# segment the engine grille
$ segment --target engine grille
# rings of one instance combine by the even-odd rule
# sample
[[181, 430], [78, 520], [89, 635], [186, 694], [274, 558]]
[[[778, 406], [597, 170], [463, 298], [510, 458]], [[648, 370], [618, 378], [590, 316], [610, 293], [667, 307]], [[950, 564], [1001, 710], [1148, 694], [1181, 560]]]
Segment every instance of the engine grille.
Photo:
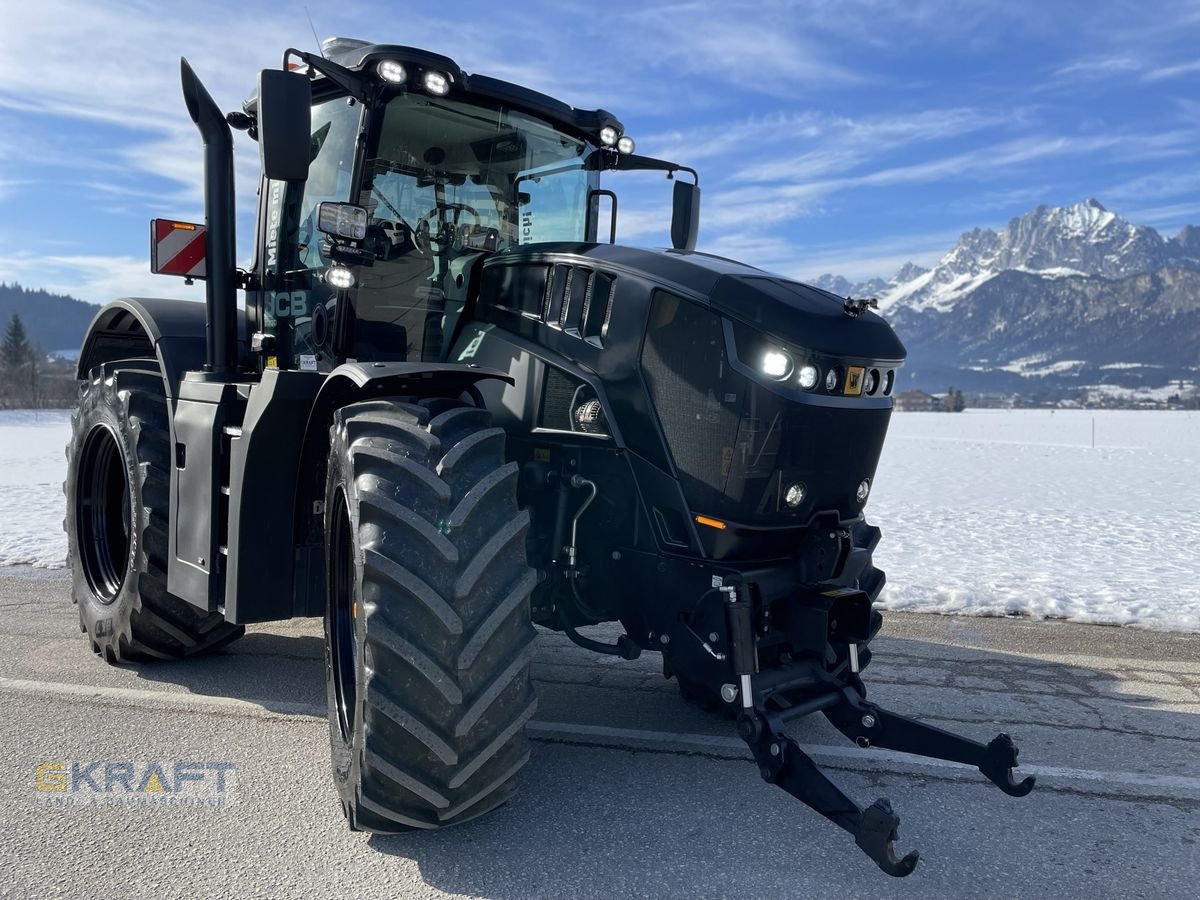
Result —
[[[845, 518], [856, 516], [860, 508], [853, 495], [863, 477], [873, 477], [890, 413], [888, 409], [831, 408], [792, 402], [736, 372], [729, 364], [720, 317], [700, 305], [660, 292], [653, 301], [641, 366], [689, 505], [696, 511], [745, 523], [778, 524], [808, 520], [815, 511], [836, 509]], [[795, 481], [806, 485], [808, 499], [793, 510], [782, 501], [785, 488]]]

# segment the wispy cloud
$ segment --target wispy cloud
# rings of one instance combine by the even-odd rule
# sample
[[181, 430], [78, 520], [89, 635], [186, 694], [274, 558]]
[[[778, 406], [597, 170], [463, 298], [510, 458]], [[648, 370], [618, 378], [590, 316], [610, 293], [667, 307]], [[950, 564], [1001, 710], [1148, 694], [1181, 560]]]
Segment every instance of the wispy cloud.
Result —
[[1128, 207], [1125, 212], [1128, 218], [1137, 223], [1149, 225], [1168, 233], [1179, 230], [1183, 226], [1200, 222], [1200, 196], [1196, 196], [1189, 201], [1160, 206], [1138, 207]]
[[1194, 73], [1200, 72], [1200, 61], [1191, 61], [1184, 63], [1151, 69], [1142, 76], [1145, 81], [1152, 82], [1175, 78]]
[[1065, 81], [1082, 81], [1095, 80], [1139, 72], [1143, 69], [1143, 62], [1128, 56], [1118, 56], [1114, 57], [1093, 57], [1076, 60], [1053, 71], [1052, 78]]
[[960, 235], [960, 230], [948, 230], [868, 241], [807, 244], [801, 245], [766, 234], [733, 234], [702, 242], [700, 249], [719, 255], [741, 260], [779, 274], [804, 280], [812, 280], [824, 274], [837, 274], [854, 281], [865, 280], [874, 277], [890, 277], [907, 262], [930, 266], [948, 251]]
[[985, 112], [970, 108], [922, 110], [908, 115], [877, 116], [859, 119], [842, 117], [810, 117], [806, 134], [818, 148], [787, 158], [774, 160], [742, 168], [733, 175], [736, 181], [758, 181], [798, 180], [839, 172], [849, 172], [867, 160], [895, 155], [897, 151], [914, 144], [941, 141], [995, 127], [1015, 119], [1017, 112]]

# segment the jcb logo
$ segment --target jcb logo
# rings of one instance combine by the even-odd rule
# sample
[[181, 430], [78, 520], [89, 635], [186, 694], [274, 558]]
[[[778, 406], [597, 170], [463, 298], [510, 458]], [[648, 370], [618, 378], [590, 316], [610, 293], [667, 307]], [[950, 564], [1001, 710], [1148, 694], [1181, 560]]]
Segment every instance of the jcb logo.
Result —
[[295, 318], [308, 315], [309, 311], [309, 291], [292, 291], [272, 292], [267, 294], [267, 309], [275, 318]]

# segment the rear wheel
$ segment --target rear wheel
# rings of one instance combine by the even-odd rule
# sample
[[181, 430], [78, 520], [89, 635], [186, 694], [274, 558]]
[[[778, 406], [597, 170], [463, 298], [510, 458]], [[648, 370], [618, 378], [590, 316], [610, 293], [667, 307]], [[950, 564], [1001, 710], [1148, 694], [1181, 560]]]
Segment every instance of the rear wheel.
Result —
[[537, 707], [528, 672], [535, 633], [529, 616], [529, 597], [536, 577], [526, 564], [524, 544], [529, 518], [516, 504], [517, 464], [504, 462], [504, 433], [491, 425], [488, 412], [443, 400], [414, 404], [377, 399], [345, 407], [336, 414], [332, 428], [326, 492], [326, 533], [329, 599], [326, 617], [327, 687], [334, 780], [352, 829], [384, 832], [436, 828], [469, 820], [502, 804], [515, 790], [517, 774], [530, 756], [524, 727]]
[[244, 628], [227, 624], [221, 614], [204, 612], [167, 592], [170, 439], [167, 406], [162, 378], [153, 360], [132, 360], [94, 368], [81, 390], [78, 408], [72, 416], [72, 437], [67, 447], [66, 516], [64, 524], [68, 539], [68, 562], [72, 576], [72, 596], [79, 609], [81, 630], [88, 634], [93, 650], [109, 662], [180, 657], [212, 649], [241, 636]]

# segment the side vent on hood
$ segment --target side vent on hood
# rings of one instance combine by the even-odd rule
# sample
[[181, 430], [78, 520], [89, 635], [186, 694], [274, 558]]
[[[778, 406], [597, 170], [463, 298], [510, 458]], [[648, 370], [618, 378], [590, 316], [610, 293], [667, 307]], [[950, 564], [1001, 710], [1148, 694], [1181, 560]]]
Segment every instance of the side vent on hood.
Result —
[[612, 314], [615, 280], [613, 275], [585, 266], [557, 263], [550, 266], [543, 265], [489, 266], [484, 269], [484, 289], [482, 295], [487, 307], [537, 321], [598, 348], [603, 348]]

